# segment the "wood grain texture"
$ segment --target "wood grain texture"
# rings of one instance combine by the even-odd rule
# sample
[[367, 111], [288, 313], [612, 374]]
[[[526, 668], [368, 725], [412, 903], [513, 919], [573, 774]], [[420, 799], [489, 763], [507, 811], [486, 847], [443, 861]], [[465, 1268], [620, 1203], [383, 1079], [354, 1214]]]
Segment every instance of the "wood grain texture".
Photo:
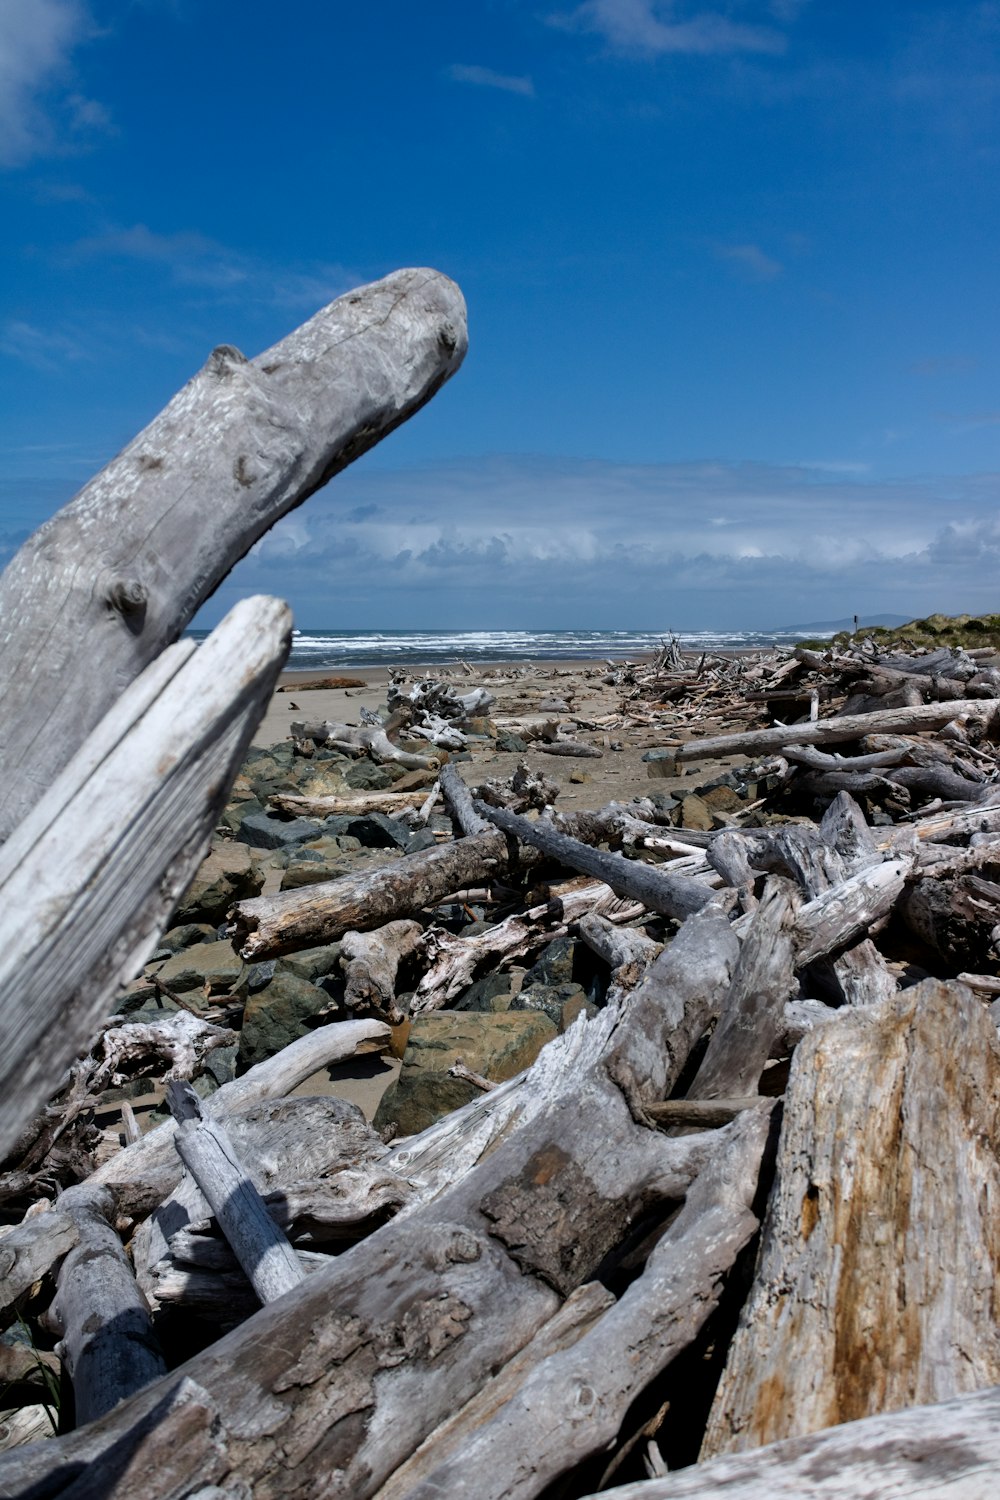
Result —
[[465, 307], [454, 283], [432, 270], [405, 270], [343, 296], [251, 362], [230, 346], [221, 346], [157, 418], [15, 555], [0, 579], [0, 838], [8, 835], [131, 681], [173, 641], [242, 555], [280, 518], [424, 404], [461, 363], [466, 347]]
[[68, 1253], [60, 1270], [53, 1315], [62, 1332], [61, 1353], [73, 1385], [77, 1425], [96, 1419], [164, 1373], [167, 1367], [152, 1327], [148, 1306], [137, 1286], [126, 1253], [112, 1225], [115, 1215], [115, 1195], [106, 1187], [77, 1186], [62, 1195], [60, 1210], [73, 1219], [80, 1243]]
[[960, 985], [928, 980], [874, 1010], [853, 1011], [807, 1035], [796, 1050], [786, 1100], [776, 1182], [766, 1221], [758, 1270], [719, 1388], [703, 1447], [704, 1457], [739, 1451], [865, 1416], [956, 1396], [1000, 1381], [1000, 1332], [996, 1315], [1000, 1238], [1000, 1057], [995, 1030], [979, 1002]]
[[132, 977], [149, 956], [176, 903], [195, 872], [290, 646], [291, 615], [282, 602], [258, 596], [237, 605], [196, 653], [183, 648], [150, 668], [155, 693], [142, 678], [128, 691], [0, 852], [0, 988], [5, 996], [0, 1016], [0, 1156], [14, 1143], [21, 1128], [54, 1092], [68, 1064], [90, 1044], [95, 1027], [109, 1012], [119, 985]]
[[730, 1500], [994, 1500], [1000, 1485], [1000, 1386], [964, 1398], [848, 1423], [807, 1438], [794, 1439], [687, 1468], [665, 1477], [606, 1490], [585, 1500]]

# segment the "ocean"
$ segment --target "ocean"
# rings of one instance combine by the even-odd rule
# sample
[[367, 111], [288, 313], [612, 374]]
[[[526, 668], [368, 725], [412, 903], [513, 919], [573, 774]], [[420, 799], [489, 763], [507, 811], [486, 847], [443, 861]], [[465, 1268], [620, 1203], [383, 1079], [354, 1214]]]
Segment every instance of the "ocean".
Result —
[[[572, 630], [550, 631], [392, 631], [328, 630], [295, 630], [288, 669], [308, 670], [414, 664], [441, 665], [458, 662], [519, 662], [549, 659], [636, 659], [656, 651], [672, 632]], [[795, 643], [802, 632], [675, 632], [684, 650], [750, 649]], [[192, 631], [193, 638], [203, 639], [208, 632]]]

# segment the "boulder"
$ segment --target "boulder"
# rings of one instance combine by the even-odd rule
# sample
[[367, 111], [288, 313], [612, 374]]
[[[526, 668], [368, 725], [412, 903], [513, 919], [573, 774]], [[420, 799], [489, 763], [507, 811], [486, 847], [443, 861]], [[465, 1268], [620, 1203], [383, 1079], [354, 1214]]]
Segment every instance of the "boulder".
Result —
[[214, 844], [174, 912], [173, 924], [206, 923], [214, 927], [223, 921], [230, 906], [236, 901], [251, 898], [259, 894], [264, 884], [264, 875], [257, 868], [246, 845], [237, 842], [221, 841]]
[[329, 1003], [329, 996], [314, 984], [290, 972], [278, 972], [270, 983], [249, 997], [245, 1008], [238, 1057], [238, 1071], [243, 1072], [254, 1064], [270, 1057], [311, 1029], [307, 1023], [316, 1018]]
[[248, 968], [227, 940], [196, 943], [176, 953], [157, 971], [156, 978], [169, 989], [180, 994], [203, 989], [207, 985], [211, 994], [244, 992], [248, 981]]
[[304, 817], [285, 819], [270, 811], [248, 814], [241, 822], [238, 837], [240, 841], [259, 849], [289, 849], [314, 839], [321, 835], [322, 827], [317, 821]]
[[479, 1092], [473, 1084], [450, 1076], [448, 1070], [457, 1059], [490, 1081], [500, 1082], [517, 1074], [533, 1062], [544, 1044], [557, 1034], [557, 1027], [541, 1012], [498, 1012], [440, 1011], [417, 1017], [412, 1024], [399, 1077], [382, 1098], [373, 1122], [377, 1129], [394, 1124], [402, 1136], [420, 1132], [444, 1114], [469, 1102]]

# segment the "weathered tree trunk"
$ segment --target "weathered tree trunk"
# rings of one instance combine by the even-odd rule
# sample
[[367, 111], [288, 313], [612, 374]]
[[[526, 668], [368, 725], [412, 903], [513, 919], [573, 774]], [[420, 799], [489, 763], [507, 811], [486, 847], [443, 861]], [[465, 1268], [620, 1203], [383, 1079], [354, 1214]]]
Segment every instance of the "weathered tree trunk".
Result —
[[409, 1500], [467, 1500], [530, 1500], [570, 1466], [602, 1450], [615, 1438], [628, 1407], [647, 1383], [690, 1343], [718, 1303], [726, 1272], [758, 1226], [752, 1208], [768, 1126], [767, 1108], [747, 1113], [689, 1192], [684, 1208], [652, 1252], [643, 1274], [580, 1341], [540, 1362], [515, 1395], [465, 1439], [450, 1456], [408, 1492]]
[[368, 754], [379, 763], [396, 762], [411, 770], [423, 770], [436, 769], [440, 764], [440, 757], [405, 752], [391, 742], [381, 726], [373, 725], [354, 726], [339, 722], [306, 723], [297, 721], [290, 724], [290, 731], [298, 739], [309, 739], [353, 755]]
[[688, 1094], [694, 1100], [749, 1094], [757, 1086], [781, 1023], [784, 1007], [794, 990], [794, 930], [796, 907], [794, 887], [786, 879], [770, 876], [744, 939], [730, 990], [721, 1006], [718, 1023]]
[[810, 1436], [782, 1442], [686, 1468], [664, 1477], [603, 1491], [585, 1500], [721, 1500], [845, 1500], [962, 1500], [992, 1500], [1000, 1475], [1000, 1388], [995, 1387], [959, 1399], [850, 1422]]
[[432, 270], [405, 270], [342, 297], [253, 361], [223, 345], [155, 420], [18, 552], [0, 579], [0, 640], [4, 657], [0, 681], [0, 839], [10, 833], [130, 682], [172, 642], [241, 556], [279, 519], [421, 407], [459, 366], [466, 350], [465, 305], [455, 284]]
[[735, 754], [757, 755], [780, 750], [786, 745], [818, 745], [852, 741], [870, 733], [904, 733], [940, 727], [959, 714], [973, 712], [989, 725], [993, 723], [998, 704], [988, 701], [973, 705], [966, 699], [821, 720], [810, 724], [799, 724], [696, 739], [675, 747], [675, 758], [679, 764], [704, 759], [716, 759]]
[[229, 915], [235, 924], [234, 941], [244, 958], [260, 959], [334, 941], [350, 930], [365, 931], [437, 903], [464, 885], [481, 883], [541, 861], [541, 856], [520, 850], [502, 832], [491, 832], [407, 855], [369, 874], [343, 877], [304, 888], [237, 902]]
[[77, 1426], [89, 1423], [167, 1372], [167, 1367], [152, 1328], [149, 1310], [135, 1280], [122, 1244], [112, 1225], [115, 1214], [115, 1195], [106, 1187], [77, 1187], [64, 1195], [61, 1211], [68, 1214], [78, 1231], [79, 1243], [67, 1256], [61, 1267], [52, 1315], [62, 1334], [61, 1352], [72, 1382]]
[[340, 963], [345, 977], [345, 1004], [352, 1011], [373, 1011], [394, 1025], [403, 1021], [403, 1013], [396, 1004], [396, 981], [400, 964], [417, 950], [423, 939], [423, 927], [413, 920], [402, 920], [386, 924], [370, 933], [348, 932], [341, 943]]
[[0, 985], [5, 995], [0, 1017], [0, 1090], [5, 1101], [0, 1129], [0, 1159], [15, 1141], [21, 1128], [54, 1092], [73, 1057], [86, 1048], [118, 989], [148, 958], [167, 919], [198, 866], [230, 786], [288, 651], [292, 619], [285, 604], [257, 597], [238, 604], [198, 651], [182, 644], [159, 659], [120, 700], [0, 852]]
[[375, 812], [391, 815], [410, 809], [420, 809], [428, 795], [424, 788], [407, 792], [383, 792], [359, 793], [352, 796], [315, 796], [284, 794], [274, 794], [268, 799], [271, 806], [290, 815], [323, 818], [333, 815], [360, 815]]
[[1000, 1190], [1000, 1047], [982, 1005], [958, 985], [927, 981], [873, 1011], [855, 1011], [805, 1037], [796, 1051], [786, 1098], [777, 1179], [768, 1214], [757, 1276], [734, 1340], [703, 1444], [704, 1457], [736, 1451], [843, 1422], [1000, 1383], [1000, 1349], [995, 1316], [995, 1289], [1000, 1263], [1000, 1223], [994, 1209]]

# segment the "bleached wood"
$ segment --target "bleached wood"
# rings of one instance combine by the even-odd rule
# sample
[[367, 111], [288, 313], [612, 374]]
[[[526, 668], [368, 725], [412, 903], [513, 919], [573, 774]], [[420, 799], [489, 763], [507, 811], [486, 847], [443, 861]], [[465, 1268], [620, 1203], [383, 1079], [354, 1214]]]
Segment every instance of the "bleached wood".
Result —
[[714, 1404], [703, 1447], [705, 1458], [819, 1430], [833, 1424], [965, 1393], [1000, 1382], [1000, 1340], [995, 1315], [995, 1289], [1000, 1263], [1000, 1225], [994, 1207], [1000, 1193], [1000, 1053], [994, 1028], [980, 1003], [959, 985], [928, 980], [874, 1010], [856, 1010], [806, 1036], [796, 1050], [786, 1099], [776, 1181], [767, 1217], [758, 1269]]
[[997, 710], [997, 703], [984, 701], [973, 706], [963, 699], [938, 703], [837, 717], [815, 722], [694, 739], [673, 748], [676, 762], [683, 763], [705, 759], [720, 759], [735, 754], [757, 755], [782, 750], [785, 745], [821, 745], [851, 741], [870, 733], [905, 733], [942, 726], [960, 713], [968, 713], [971, 709], [988, 724], [992, 723]]
[[125, 688], [179, 633], [240, 557], [279, 519], [421, 407], [459, 366], [466, 349], [465, 307], [457, 286], [435, 271], [413, 268], [346, 294], [252, 361], [222, 345], [153, 422], [17, 553], [0, 579], [0, 762], [0, 838], [8, 834]]
[[747, 1112], [718, 1139], [718, 1151], [689, 1193], [684, 1208], [654, 1248], [642, 1275], [592, 1329], [567, 1349], [546, 1357], [496, 1413], [471, 1433], [448, 1458], [408, 1492], [408, 1500], [473, 1500], [531, 1500], [568, 1468], [607, 1447], [614, 1440], [627, 1409], [649, 1381], [691, 1342], [718, 1302], [726, 1272], [758, 1226], [751, 1207], [768, 1130], [768, 1108]]
[[323, 818], [333, 815], [364, 815], [373, 811], [392, 815], [411, 809], [419, 809], [427, 799], [427, 791], [422, 789], [408, 792], [376, 792], [342, 796], [333, 795], [323, 796], [294, 795], [281, 793], [272, 795], [268, 800], [271, 806], [290, 815]]
[[[324, 1067], [356, 1055], [387, 1050], [391, 1035], [390, 1028], [380, 1021], [368, 1020], [336, 1023], [316, 1029], [220, 1088], [205, 1104], [211, 1116], [226, 1120], [262, 1101], [281, 1098]], [[104, 1162], [88, 1179], [87, 1186], [112, 1185], [121, 1210], [128, 1214], [147, 1213], [174, 1190], [183, 1171], [172, 1140], [176, 1125], [171, 1118]], [[41, 1279], [76, 1241], [76, 1230], [68, 1216], [55, 1207], [44, 1213], [27, 1217], [0, 1242], [0, 1315], [4, 1315], [28, 1287]]]
[[344, 935], [341, 945], [340, 962], [345, 978], [344, 1004], [353, 1012], [373, 1010], [393, 1024], [398, 1024], [404, 1017], [396, 1002], [396, 981], [400, 964], [419, 949], [424, 937], [423, 927], [412, 919], [388, 923], [370, 933], [350, 932]]
[[62, 1334], [61, 1353], [72, 1382], [77, 1425], [85, 1425], [166, 1372], [167, 1366], [153, 1331], [147, 1304], [136, 1284], [127, 1256], [112, 1225], [115, 1213], [115, 1196], [107, 1187], [76, 1187], [61, 1196], [60, 1211], [71, 1217], [80, 1240], [61, 1265], [52, 1315]]
[[262, 1303], [274, 1301], [301, 1283], [302, 1272], [290, 1243], [272, 1219], [223, 1125], [203, 1115], [197, 1095], [187, 1084], [176, 1081], [166, 1091], [172, 1114], [179, 1124], [174, 1136], [175, 1148], [211, 1208], [235, 1256]]
[[794, 991], [796, 893], [790, 881], [770, 875], [743, 942], [730, 989], [721, 1004], [718, 1022], [688, 1093], [696, 1101], [751, 1093], [757, 1086], [779, 1029], [785, 1004]]
[[256, 960], [339, 939], [350, 930], [366, 931], [398, 918], [407, 918], [422, 907], [432, 907], [463, 885], [478, 884], [541, 861], [536, 851], [518, 849], [498, 830], [406, 855], [367, 874], [343, 876], [335, 880], [235, 903], [229, 916], [234, 925], [234, 942], [244, 958]]
[[[586, 1023], [581, 1017], [564, 1039], [580, 1050], [579, 1066], [565, 1073], [534, 1118], [499, 1143], [453, 1186], [382, 1228], [181, 1369], [74, 1438], [59, 1441], [33, 1460], [18, 1457], [17, 1482], [36, 1481], [58, 1464], [91, 1463], [90, 1483], [106, 1485], [108, 1465], [143, 1441], [152, 1420], [162, 1420], [173, 1441], [156, 1446], [162, 1458], [147, 1480], [147, 1500], [227, 1479], [254, 1492], [274, 1470], [274, 1434], [280, 1430], [282, 1455], [301, 1491], [367, 1500], [433, 1429], [531, 1338], [569, 1292], [589, 1278], [607, 1253], [655, 1203], [682, 1198], [719, 1145], [716, 1132], [672, 1141], [636, 1121], [606, 1066], [607, 1053], [637, 1026], [629, 1006]], [[184, 1379], [200, 1391], [187, 1415], [195, 1430], [212, 1430], [212, 1445], [178, 1440], [170, 1395]], [[637, 1034], [635, 1048], [649, 1047], [646, 1075], [655, 1070], [669, 1005], [645, 1043]], [[14, 1473], [0, 1460], [0, 1493]], [[595, 1152], [592, 1121], [601, 1121], [601, 1150]]]
[[490, 830], [492, 825], [474, 809], [472, 795], [455, 766], [448, 764], [441, 768], [438, 779], [438, 783], [448, 811], [457, 829], [465, 836], [484, 833]]
[[53, 1093], [70, 1061], [87, 1046], [118, 989], [149, 956], [176, 903], [198, 867], [232, 781], [273, 688], [290, 643], [291, 614], [281, 602], [261, 597], [240, 602], [195, 654], [179, 653], [180, 666], [165, 684], [163, 666], [155, 664], [156, 697], [141, 680], [113, 710], [114, 736], [100, 724], [78, 767], [71, 764], [0, 852], [0, 986], [5, 996], [0, 1018], [0, 1155], [13, 1144], [20, 1129]]
[[428, 964], [414, 994], [412, 1009], [415, 1015], [444, 1007], [470, 986], [476, 973], [494, 970], [515, 958], [529, 955], [566, 932], [566, 927], [545, 925], [537, 919], [545, 912], [528, 912], [524, 917], [512, 916], [483, 932], [469, 936], [455, 935], [439, 928], [431, 928], [426, 935], [426, 953]]
[[606, 1490], [585, 1500], [731, 1500], [885, 1500], [994, 1500], [1000, 1480], [1000, 1387], [994, 1387], [963, 1398], [846, 1423], [805, 1438], [793, 1439], [686, 1468], [664, 1477]]

